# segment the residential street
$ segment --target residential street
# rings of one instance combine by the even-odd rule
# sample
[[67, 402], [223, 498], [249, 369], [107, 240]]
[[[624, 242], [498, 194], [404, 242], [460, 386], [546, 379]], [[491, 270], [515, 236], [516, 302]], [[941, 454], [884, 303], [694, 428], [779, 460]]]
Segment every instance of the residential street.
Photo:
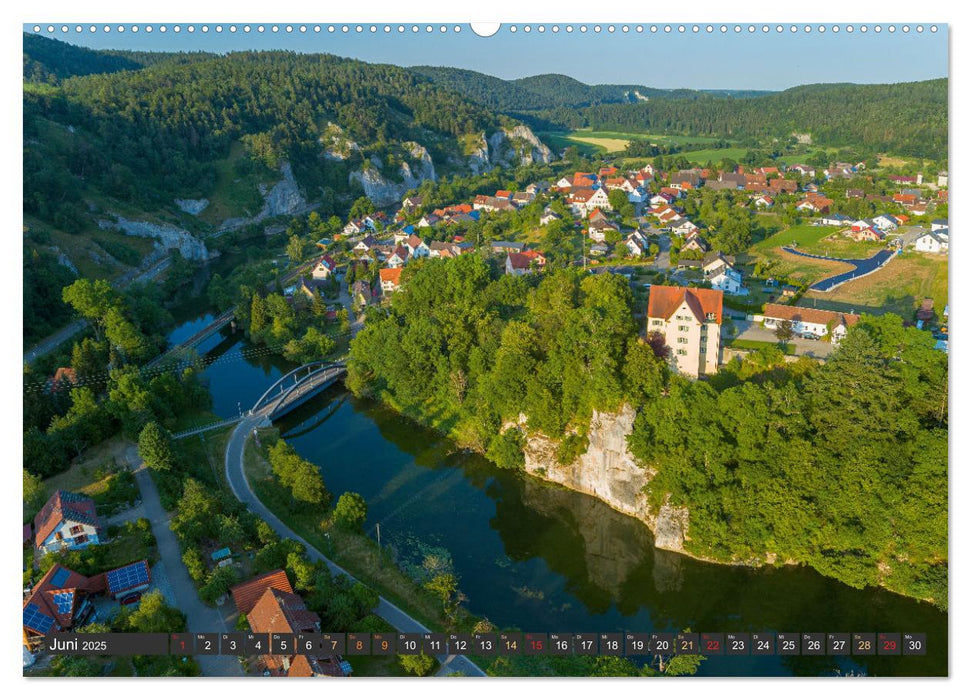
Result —
[[[324, 562], [331, 572], [344, 575], [355, 581], [354, 577], [300, 537], [263, 505], [252, 490], [245, 476], [243, 456], [248, 437], [263, 419], [262, 416], [251, 416], [243, 420], [234, 430], [227, 445], [225, 460], [225, 471], [227, 479], [236, 498], [247, 505], [250, 511], [262, 518], [282, 537], [302, 543], [307, 549], [307, 555], [311, 560]], [[427, 632], [432, 631], [381, 596], [375, 613], [400, 632]], [[484, 672], [465, 656], [438, 656], [441, 666], [438, 675], [447, 675], [451, 673], [460, 673], [466, 676], [485, 676]]]
[[[182, 560], [182, 554], [176, 536], [171, 529], [169, 517], [161, 505], [158, 492], [147, 468], [138, 456], [136, 447], [132, 446], [127, 453], [127, 458], [141, 493], [145, 517], [149, 520], [157, 543], [160, 559], [164, 565], [169, 587], [177, 602], [177, 607], [186, 615], [188, 632], [231, 632], [218, 610], [207, 606], [199, 599], [196, 589]], [[212, 656], [200, 655], [195, 657], [199, 663], [204, 676], [245, 676], [244, 670], [235, 656]]]

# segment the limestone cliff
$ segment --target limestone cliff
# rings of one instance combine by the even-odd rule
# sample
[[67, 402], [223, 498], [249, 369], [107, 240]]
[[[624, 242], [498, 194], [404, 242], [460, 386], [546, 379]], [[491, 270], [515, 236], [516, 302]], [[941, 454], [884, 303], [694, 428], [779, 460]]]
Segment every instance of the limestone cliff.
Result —
[[490, 163], [494, 166], [530, 165], [536, 163], [550, 163], [553, 158], [550, 149], [537, 138], [530, 128], [524, 125], [519, 125], [512, 128], [503, 128], [493, 134], [488, 139]]
[[118, 230], [128, 235], [155, 239], [158, 245], [166, 249], [177, 249], [185, 259], [204, 261], [209, 258], [209, 252], [203, 242], [187, 231], [168, 224], [129, 220], [122, 216], [115, 214], [115, 221], [101, 220], [97, 221], [99, 228]]
[[[528, 433], [524, 450], [526, 472], [598, 498], [616, 510], [641, 520], [655, 533], [655, 547], [683, 553], [689, 513], [687, 509], [663, 505], [656, 514], [649, 508], [647, 492], [653, 472], [637, 465], [627, 446], [627, 438], [633, 427], [635, 412], [632, 407], [624, 405], [618, 413], [594, 412], [589, 426], [587, 450], [570, 464], [562, 465], [555, 458], [559, 442], [539, 433]], [[520, 424], [525, 423], [525, 416], [520, 416]]]
[[413, 162], [403, 162], [399, 168], [399, 181], [385, 177], [380, 171], [382, 164], [376, 157], [372, 157], [372, 162], [361, 169], [350, 173], [349, 180], [358, 182], [364, 190], [367, 197], [378, 207], [389, 206], [399, 201], [407, 191], [417, 187], [426, 180], [437, 180], [437, 175], [433, 162], [426, 148], [415, 142], [407, 142], [401, 145], [407, 149]]

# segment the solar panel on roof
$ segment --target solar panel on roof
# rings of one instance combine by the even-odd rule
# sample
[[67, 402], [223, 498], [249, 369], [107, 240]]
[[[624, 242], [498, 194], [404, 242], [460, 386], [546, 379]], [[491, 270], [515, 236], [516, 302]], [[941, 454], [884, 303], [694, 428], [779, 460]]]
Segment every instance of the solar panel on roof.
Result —
[[143, 585], [149, 582], [149, 574], [147, 562], [139, 561], [109, 572], [106, 575], [107, 583], [109, 590], [113, 593], [124, 591], [137, 586]]
[[60, 587], [66, 582], [70, 575], [70, 571], [60, 567], [53, 575], [50, 580], [50, 584], [55, 587]]
[[53, 618], [43, 613], [36, 604], [30, 602], [23, 610], [23, 626], [27, 627], [40, 633], [45, 634], [53, 627], [55, 622]]
[[58, 614], [69, 615], [73, 607], [74, 599], [74, 592], [69, 592], [57, 593], [52, 597], [57, 608]]

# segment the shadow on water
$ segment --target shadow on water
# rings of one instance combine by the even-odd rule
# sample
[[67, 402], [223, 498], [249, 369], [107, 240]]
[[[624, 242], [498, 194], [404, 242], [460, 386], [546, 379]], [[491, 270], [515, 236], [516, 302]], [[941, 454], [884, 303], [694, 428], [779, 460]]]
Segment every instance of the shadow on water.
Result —
[[926, 632], [931, 653], [924, 657], [756, 657], [710, 658], [701, 669], [706, 675], [831, 675], [838, 671], [882, 675], [947, 675], [947, 615], [934, 607], [877, 589], [856, 590], [801, 566], [758, 569], [711, 564], [654, 548], [652, 534], [643, 523], [617, 512], [599, 500], [521, 474], [500, 470], [480, 456], [459, 450], [450, 441], [373, 402], [355, 398], [336, 387], [279, 422], [284, 435], [303, 456], [319, 465], [330, 490], [336, 494], [351, 490], [363, 494], [369, 505], [369, 528], [380, 522], [384, 541], [402, 549], [430, 546], [448, 549], [471, 611], [500, 625], [535, 631], [691, 630], [713, 632], [779, 631], [798, 632]]

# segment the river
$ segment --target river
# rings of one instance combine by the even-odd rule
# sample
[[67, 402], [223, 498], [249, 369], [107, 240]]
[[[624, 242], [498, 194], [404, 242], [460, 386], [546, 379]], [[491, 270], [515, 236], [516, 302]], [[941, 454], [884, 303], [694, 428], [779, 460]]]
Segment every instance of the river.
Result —
[[[928, 655], [921, 657], [708, 657], [699, 675], [832, 675], [838, 672], [873, 675], [947, 675], [947, 615], [932, 606], [876, 589], [856, 590], [805, 567], [751, 569], [710, 564], [654, 548], [651, 531], [637, 520], [618, 513], [599, 500], [524, 475], [500, 470], [483, 457], [459, 450], [448, 440], [371, 401], [357, 399], [337, 386], [278, 422], [284, 438], [303, 456], [319, 465], [327, 487], [336, 496], [346, 491], [358, 492], [368, 501], [368, 532], [373, 536], [379, 523], [383, 544], [392, 546], [400, 562], [418, 564], [426, 552], [450, 555], [469, 609], [499, 626], [541, 632], [677, 631], [688, 628], [696, 632], [926, 632]], [[211, 363], [205, 372], [217, 414], [228, 418], [247, 408], [292, 365], [225, 332], [201, 346]], [[170, 335], [172, 341], [188, 337], [213, 317], [204, 315], [185, 322]]]

